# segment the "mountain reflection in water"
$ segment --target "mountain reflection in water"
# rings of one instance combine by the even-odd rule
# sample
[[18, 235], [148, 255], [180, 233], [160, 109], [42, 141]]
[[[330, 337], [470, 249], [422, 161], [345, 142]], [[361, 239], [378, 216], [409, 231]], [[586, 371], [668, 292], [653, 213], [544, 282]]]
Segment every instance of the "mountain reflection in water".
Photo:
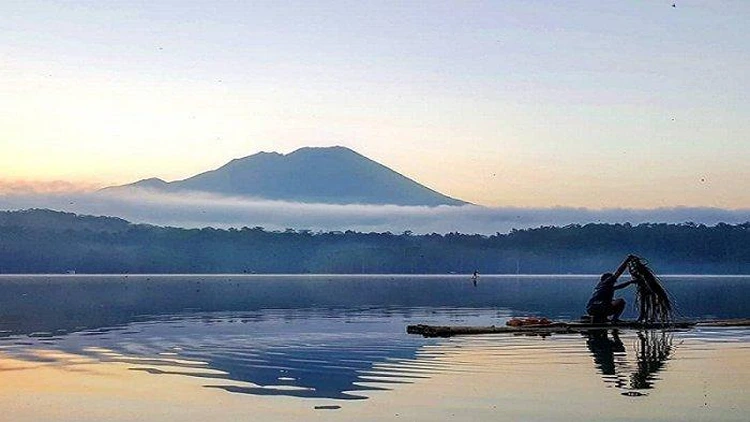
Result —
[[[205, 387], [222, 389], [235, 393], [338, 399], [342, 400], [367, 398], [361, 392], [388, 389], [395, 384], [408, 383], [440, 370], [440, 363], [430, 364], [429, 353], [420, 353], [418, 368], [416, 362], [420, 348], [435, 341], [404, 334], [402, 321], [406, 316], [392, 310], [309, 310], [272, 310], [243, 314], [190, 314], [155, 317], [112, 329], [86, 330], [65, 335], [32, 337], [8, 336], [0, 344], [0, 351], [25, 360], [65, 365], [66, 361], [56, 361], [54, 355], [39, 351], [54, 349], [69, 355], [80, 355], [103, 362], [117, 362], [130, 364], [132, 370], [158, 375], [177, 375], [206, 379]], [[476, 312], [441, 310], [441, 317], [460, 318], [476, 318]], [[408, 312], [431, 317], [433, 311], [415, 309]]]

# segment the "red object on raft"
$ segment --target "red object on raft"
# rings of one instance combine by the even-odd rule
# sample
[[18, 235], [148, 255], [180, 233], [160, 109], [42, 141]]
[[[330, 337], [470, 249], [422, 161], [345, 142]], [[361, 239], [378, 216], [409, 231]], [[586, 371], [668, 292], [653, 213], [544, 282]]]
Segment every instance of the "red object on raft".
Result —
[[543, 317], [539, 318], [535, 317], [528, 317], [524, 318], [513, 318], [507, 321], [506, 324], [508, 326], [519, 327], [517, 326], [538, 325], [548, 325], [553, 322], [548, 319]]

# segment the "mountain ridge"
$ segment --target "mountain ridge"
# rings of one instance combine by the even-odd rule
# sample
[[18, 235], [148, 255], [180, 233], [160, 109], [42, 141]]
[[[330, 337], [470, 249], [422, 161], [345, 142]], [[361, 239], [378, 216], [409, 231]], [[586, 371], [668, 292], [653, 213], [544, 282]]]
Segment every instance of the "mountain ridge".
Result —
[[245, 157], [233, 159], [218, 168], [206, 171], [184, 179], [168, 182], [158, 178], [146, 178], [130, 184], [105, 188], [104, 191], [141, 188], [173, 193], [192, 191], [275, 200], [309, 203], [437, 206], [442, 205], [464, 205], [469, 203], [448, 196], [425, 186], [379, 163], [343, 146], [327, 147], [304, 147], [287, 154], [275, 152], [260, 152]]

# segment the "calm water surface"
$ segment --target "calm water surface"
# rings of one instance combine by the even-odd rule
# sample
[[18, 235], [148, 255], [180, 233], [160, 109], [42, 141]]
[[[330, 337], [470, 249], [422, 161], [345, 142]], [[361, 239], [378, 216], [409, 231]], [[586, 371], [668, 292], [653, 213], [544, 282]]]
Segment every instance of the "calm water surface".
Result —
[[[749, 420], [750, 400], [745, 393], [750, 387], [750, 330], [737, 328], [660, 331], [615, 330], [552, 336], [487, 335], [429, 340], [405, 333], [405, 325], [417, 323], [484, 325], [502, 325], [511, 316], [542, 315], [553, 318], [578, 318], [597, 277], [593, 276], [503, 277], [481, 276], [476, 287], [466, 276], [6, 276], [0, 277], [0, 412], [17, 420], [348, 420]], [[750, 277], [664, 277], [683, 318], [750, 318]], [[631, 291], [624, 294], [632, 305]]]

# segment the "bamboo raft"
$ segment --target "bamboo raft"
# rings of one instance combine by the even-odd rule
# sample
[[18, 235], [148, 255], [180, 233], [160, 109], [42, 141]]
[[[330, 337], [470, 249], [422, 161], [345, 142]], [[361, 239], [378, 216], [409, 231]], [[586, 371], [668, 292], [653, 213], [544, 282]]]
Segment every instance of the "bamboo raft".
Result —
[[536, 334], [543, 335], [557, 333], [575, 333], [593, 330], [614, 329], [637, 329], [641, 330], [656, 329], [688, 329], [696, 327], [750, 327], [750, 319], [730, 319], [728, 320], [700, 320], [692, 321], [658, 322], [619, 321], [615, 323], [567, 322], [554, 322], [549, 324], [514, 326], [441, 326], [420, 324], [407, 326], [407, 333], [421, 335], [425, 337], [448, 337], [460, 335], [470, 335], [504, 333]]

